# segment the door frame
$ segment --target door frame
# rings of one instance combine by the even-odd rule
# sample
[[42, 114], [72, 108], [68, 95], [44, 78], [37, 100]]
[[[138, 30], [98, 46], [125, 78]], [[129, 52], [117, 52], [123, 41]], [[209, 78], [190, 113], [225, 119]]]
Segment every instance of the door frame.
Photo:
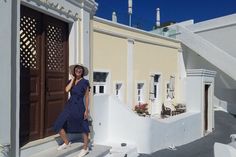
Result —
[[[52, 121], [55, 121], [56, 114], [59, 114], [59, 110], [62, 110], [67, 97], [63, 87], [66, 85], [68, 72], [68, 59], [69, 53], [68, 44], [68, 23], [53, 17], [24, 6], [21, 6], [21, 20], [23, 16], [23, 19], [32, 18], [38, 21], [33, 25], [29, 27], [35, 27], [36, 32], [35, 39], [36, 40], [35, 45], [36, 57], [37, 68], [31, 67], [31, 65], [29, 69], [25, 69], [25, 56], [29, 59], [29, 55], [23, 55], [23, 65], [20, 66], [22, 71], [28, 70], [30, 73], [25, 75], [25, 73], [20, 72], [20, 75], [27, 76], [29, 80], [25, 80], [24, 77], [21, 85], [29, 85], [28, 89], [23, 88], [19, 90], [24, 93], [20, 100], [20, 107], [24, 109], [20, 111], [20, 116], [25, 118], [19, 120], [23, 122], [29, 122], [20, 126], [20, 131], [24, 131], [27, 133], [26, 136], [19, 136], [24, 138], [20, 139], [20, 143], [24, 145], [32, 141], [44, 138], [50, 135], [56, 134], [52, 130]], [[52, 47], [58, 49], [51, 44], [50, 43], [56, 39], [52, 36], [58, 31], [55, 29], [49, 27], [54, 26], [60, 29], [61, 39], [58, 44], [63, 48], [59, 51], [63, 58], [62, 62], [55, 62], [63, 66], [59, 68], [54, 68], [50, 66], [55, 65], [49, 61], [57, 60], [58, 55], [53, 55], [54, 59], [49, 59], [50, 52], [56, 52], [56, 50], [50, 49], [52, 45]], [[53, 107], [52, 107], [50, 102], [53, 101], [52, 97], [48, 94], [50, 85], [49, 80], [49, 76], [53, 76], [59, 79], [63, 86], [57, 86], [61, 89], [56, 89], [61, 93], [59, 97], [58, 94], [54, 94], [54, 101], [56, 97], [57, 103], [60, 101], [60, 103]], [[34, 77], [34, 75], [37, 76], [37, 80], [38, 80], [35, 84], [36, 93], [30, 91], [31, 81]], [[25, 20], [23, 20], [21, 31], [25, 34], [31, 34], [24, 27]], [[55, 111], [50, 117], [48, 112], [49, 108]], [[25, 101], [25, 98], [29, 98], [28, 103], [21, 103], [21, 99]], [[25, 49], [23, 44], [22, 51], [27, 53], [27, 48]], [[24, 43], [24, 37], [21, 41]], [[49, 34], [51, 30], [53, 34]], [[26, 44], [29, 40], [25, 40]], [[55, 85], [50, 87], [52, 88], [56, 86]], [[31, 115], [31, 112], [36, 113]], [[24, 92], [22, 91], [26, 91], [26, 96]], [[23, 112], [28, 111], [26, 114]], [[30, 25], [28, 23], [26, 27]], [[26, 117], [23, 115], [28, 115]], [[31, 99], [34, 98], [34, 101]], [[49, 67], [51, 67], [51, 71]], [[30, 128], [34, 128], [33, 130]]]
[[[81, 55], [79, 51], [80, 44], [77, 43], [81, 37], [79, 36], [78, 29], [79, 31], [81, 26], [80, 20], [73, 21], [72, 19], [62, 15], [58, 16], [53, 16], [51, 15], [55, 15], [52, 10], [49, 11], [45, 9], [46, 10], [39, 10], [38, 6], [29, 4], [31, 2], [27, 2], [26, 6], [25, 3], [26, 2], [20, 4], [20, 8], [22, 6], [29, 7], [29, 8], [42, 13], [46, 15], [51, 16], [62, 21], [68, 23], [68, 61], [69, 65], [72, 64], [77, 63], [80, 56]], [[14, 152], [17, 152], [20, 150], [19, 141], [20, 143], [20, 135], [19, 133], [20, 129], [16, 129], [14, 134], [17, 136], [15, 136], [16, 146], [16, 151]], [[20, 101], [15, 105], [17, 105], [16, 112], [17, 113], [16, 118], [19, 119], [18, 117], [20, 116], [20, 109], [19, 111], [20, 105]], [[20, 67], [17, 67], [16, 71], [18, 71], [18, 76], [20, 76]], [[20, 128], [20, 121], [16, 120], [16, 126], [19, 126]], [[18, 51], [18, 60], [20, 60], [20, 48]], [[20, 28], [20, 17], [19, 15], [18, 26], [19, 24], [18, 28]], [[45, 77], [45, 74], [42, 73], [43, 69], [41, 72], [42, 77], [46, 78]], [[18, 88], [20, 94], [20, 81]], [[42, 95], [41, 100], [44, 99], [44, 95]], [[43, 137], [42, 133], [39, 137]], [[40, 85], [42, 86], [45, 84], [44, 83]], [[42, 126], [44, 124], [38, 124]], [[16, 157], [17, 156], [19, 155], [16, 153]], [[41, 109], [42, 110], [43, 110], [42, 106]], [[41, 133], [44, 131], [40, 131]], [[40, 92], [43, 93], [43, 91]], [[41, 118], [43, 118], [42, 115]], [[19, 37], [19, 32], [18, 35]]]
[[[203, 85], [203, 97], [202, 101], [203, 99], [202, 113], [202, 117], [203, 121], [202, 125], [203, 135], [207, 135], [208, 133], [212, 132], [212, 131], [214, 127], [214, 116], [213, 101], [212, 99], [214, 94], [213, 91], [213, 83], [211, 82], [204, 82]], [[206, 86], [208, 88], [207, 91], [207, 95], [208, 99], [209, 100], [205, 100], [206, 99], [206, 95], [205, 90]], [[205, 112], [206, 106], [207, 108], [207, 115], [205, 115]], [[207, 120], [207, 130], [205, 126], [206, 122]], [[207, 107], [206, 105], [205, 101], [207, 101]]]
[[[93, 43], [91, 42], [92, 36], [92, 30], [91, 26], [92, 22], [91, 20], [96, 12], [98, 5], [95, 1], [86, 0], [82, 1], [71, 0], [65, 1], [56, 0], [52, 1], [21, 0], [20, 0], [18, 1], [4, 1], [0, 3], [6, 8], [0, 12], [9, 15], [9, 19], [3, 19], [5, 25], [7, 25], [5, 32], [10, 32], [8, 33], [3, 33], [6, 34], [6, 42], [11, 41], [10, 43], [5, 44], [5, 47], [3, 47], [5, 57], [7, 58], [4, 63], [6, 63], [8, 72], [4, 72], [5, 77], [2, 78], [7, 78], [6, 83], [5, 83], [8, 90], [6, 92], [5, 102], [11, 106], [5, 106], [6, 115], [0, 115], [0, 119], [7, 119], [9, 122], [3, 130], [5, 135], [4, 142], [9, 145], [10, 154], [11, 156], [20, 157], [19, 136], [19, 128], [20, 98], [20, 31], [20, 9], [21, 5], [24, 5], [34, 9], [62, 20], [69, 23], [69, 44], [69, 64], [73, 64], [77, 62], [79, 57], [81, 63], [86, 63], [90, 70], [92, 67], [90, 61], [93, 58], [89, 55], [93, 49], [90, 45]], [[83, 62], [88, 61], [90, 62]]]

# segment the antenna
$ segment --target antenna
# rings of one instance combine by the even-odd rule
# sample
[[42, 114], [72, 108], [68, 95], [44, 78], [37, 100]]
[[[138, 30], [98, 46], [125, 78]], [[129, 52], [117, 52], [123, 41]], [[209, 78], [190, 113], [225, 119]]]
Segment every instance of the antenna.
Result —
[[131, 28], [132, 23], [131, 22], [132, 8], [132, 0], [128, 0], [128, 7], [129, 21], [129, 25]]

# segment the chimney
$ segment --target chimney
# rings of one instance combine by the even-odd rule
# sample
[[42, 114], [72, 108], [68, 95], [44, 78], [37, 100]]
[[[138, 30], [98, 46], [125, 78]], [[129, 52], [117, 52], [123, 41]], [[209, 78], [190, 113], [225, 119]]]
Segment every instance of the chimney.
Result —
[[117, 19], [116, 12], [113, 12], [112, 15], [112, 20], [113, 22], [117, 22]]
[[160, 26], [160, 8], [157, 8], [156, 11], [156, 25], [157, 27]]

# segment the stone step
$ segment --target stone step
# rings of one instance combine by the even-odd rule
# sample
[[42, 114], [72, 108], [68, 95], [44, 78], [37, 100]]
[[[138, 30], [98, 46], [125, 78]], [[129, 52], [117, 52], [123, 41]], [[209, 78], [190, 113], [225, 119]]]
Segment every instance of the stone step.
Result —
[[108, 142], [107, 145], [111, 146], [112, 148], [110, 149], [110, 153], [105, 156], [106, 157], [138, 157], [139, 155], [137, 151], [137, 147], [135, 145], [129, 144], [124, 145], [126, 146], [121, 146], [121, 143]]
[[[61, 138], [60, 138], [58, 134], [52, 136], [30, 142], [22, 147], [21, 148], [20, 153], [20, 157], [29, 157], [36, 154], [41, 152], [50, 148], [59, 147], [57, 146], [63, 143], [63, 142]], [[82, 136], [82, 134], [67, 134], [69, 141], [71, 141], [73, 143], [81, 143], [83, 141]]]
[[30, 156], [28, 157], [64, 157], [68, 155], [78, 151], [82, 149], [83, 145], [82, 143], [72, 143], [70, 147], [66, 149], [58, 151], [57, 148], [59, 146], [50, 147], [42, 151], [37, 153]]
[[[84, 143], [74, 143], [70, 145], [72, 146], [68, 148], [60, 151], [57, 150], [57, 147], [54, 147], [50, 148], [38, 153], [31, 156], [29, 157], [76, 157], [79, 153], [82, 148], [83, 144]], [[89, 153], [84, 157], [103, 157], [107, 155], [110, 151], [111, 147], [107, 146], [99, 145], [95, 145], [91, 147]]]
[[[95, 145], [91, 147], [89, 153], [84, 157], [104, 157], [109, 153], [111, 148], [110, 146], [99, 145]], [[77, 155], [78, 155], [80, 151], [78, 151], [76, 152], [66, 156], [64, 157], [77, 157]]]
[[60, 140], [59, 136], [58, 135], [54, 135], [43, 139], [41, 139], [34, 141], [31, 142], [22, 147], [21, 146], [20, 153], [20, 157], [28, 157], [32, 155], [33, 154], [39, 153], [40, 152], [46, 149], [58, 146], [58, 140]]

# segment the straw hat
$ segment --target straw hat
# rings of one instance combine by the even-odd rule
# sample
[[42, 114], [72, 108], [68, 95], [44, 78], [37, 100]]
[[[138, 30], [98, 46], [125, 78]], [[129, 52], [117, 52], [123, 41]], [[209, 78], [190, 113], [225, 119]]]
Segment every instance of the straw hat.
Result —
[[82, 64], [73, 64], [75, 65], [70, 65], [69, 68], [69, 73], [72, 74], [73, 74], [75, 66], [77, 66], [77, 65], [81, 67], [83, 67], [84, 71], [84, 76], [88, 75], [89, 72], [87, 67]]

